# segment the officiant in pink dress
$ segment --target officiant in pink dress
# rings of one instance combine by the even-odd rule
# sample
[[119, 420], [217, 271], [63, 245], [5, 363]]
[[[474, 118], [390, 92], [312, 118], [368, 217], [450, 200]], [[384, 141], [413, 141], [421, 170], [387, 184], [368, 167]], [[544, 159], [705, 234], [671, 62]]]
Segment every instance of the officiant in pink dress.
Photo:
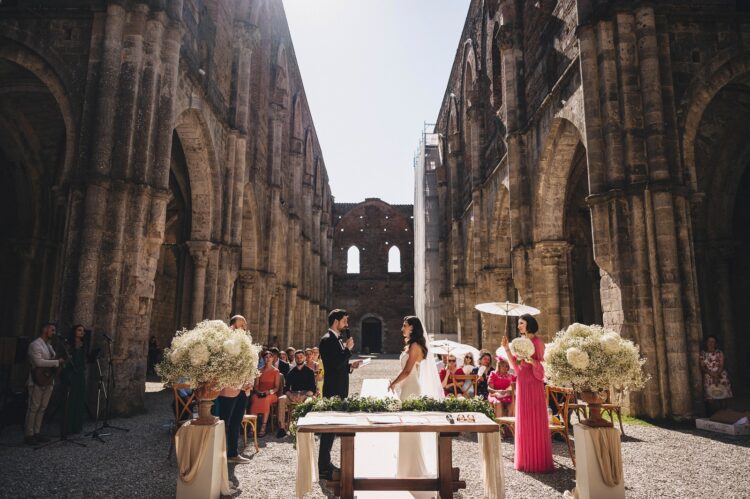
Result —
[[509, 360], [517, 375], [516, 388], [515, 453], [515, 470], [537, 473], [553, 472], [552, 452], [544, 380], [544, 369], [541, 363], [544, 356], [544, 342], [534, 334], [538, 331], [538, 323], [530, 314], [524, 314], [519, 318], [518, 327], [519, 333], [531, 340], [535, 348], [531, 361], [518, 360], [511, 354], [507, 337], [503, 337], [502, 343]]

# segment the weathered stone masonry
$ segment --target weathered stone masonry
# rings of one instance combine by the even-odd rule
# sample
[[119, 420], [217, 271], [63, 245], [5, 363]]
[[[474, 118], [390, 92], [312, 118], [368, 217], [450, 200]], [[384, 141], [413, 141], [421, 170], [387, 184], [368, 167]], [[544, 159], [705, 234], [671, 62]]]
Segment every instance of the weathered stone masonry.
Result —
[[546, 339], [571, 322], [604, 323], [637, 342], [648, 359], [646, 370], [652, 379], [644, 391], [630, 397], [630, 410], [643, 415], [685, 417], [703, 412], [698, 353], [702, 339], [710, 333], [720, 337], [736, 392], [745, 395], [750, 385], [750, 340], [742, 326], [750, 293], [749, 208], [750, 28], [750, 13], [741, 1], [687, 2], [475, 0], [471, 4], [435, 130], [440, 136], [441, 163], [437, 170], [440, 209], [441, 319], [445, 333], [458, 334], [463, 341], [496, 349], [501, 337], [502, 319], [477, 314], [473, 304], [486, 301], [520, 300], [541, 309], [541, 332]]
[[32, 335], [45, 319], [58, 318], [63, 329], [77, 321], [115, 338], [113, 355], [117, 376], [114, 403], [118, 413], [142, 408], [147, 340], [154, 333], [163, 347], [176, 330], [208, 317], [226, 319], [235, 312], [245, 315], [258, 342], [276, 335], [285, 344], [303, 345], [319, 334], [329, 305], [332, 197], [280, 0], [204, 0], [57, 2], [50, 6], [22, 0], [0, 4], [0, 150], [1, 198], [2, 315], [14, 335]]

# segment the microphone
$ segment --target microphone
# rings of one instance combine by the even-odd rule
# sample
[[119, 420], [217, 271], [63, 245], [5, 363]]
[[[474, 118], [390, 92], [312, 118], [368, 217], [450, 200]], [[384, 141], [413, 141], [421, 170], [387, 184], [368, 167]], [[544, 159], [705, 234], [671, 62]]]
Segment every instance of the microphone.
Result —
[[111, 343], [114, 341], [105, 333], [101, 333], [102, 337], [108, 342]]

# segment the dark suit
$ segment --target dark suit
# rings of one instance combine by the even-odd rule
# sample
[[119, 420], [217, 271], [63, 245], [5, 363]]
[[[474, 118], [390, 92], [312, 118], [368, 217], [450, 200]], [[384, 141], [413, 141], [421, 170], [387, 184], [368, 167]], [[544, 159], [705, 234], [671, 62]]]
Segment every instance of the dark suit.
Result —
[[[348, 395], [349, 389], [349, 359], [353, 353], [345, 347], [344, 343], [336, 337], [335, 333], [330, 330], [320, 339], [319, 348], [324, 370], [323, 397], [329, 397], [338, 396], [345, 399]], [[331, 468], [330, 454], [334, 439], [334, 434], [327, 433], [321, 434], [318, 465], [321, 473]]]

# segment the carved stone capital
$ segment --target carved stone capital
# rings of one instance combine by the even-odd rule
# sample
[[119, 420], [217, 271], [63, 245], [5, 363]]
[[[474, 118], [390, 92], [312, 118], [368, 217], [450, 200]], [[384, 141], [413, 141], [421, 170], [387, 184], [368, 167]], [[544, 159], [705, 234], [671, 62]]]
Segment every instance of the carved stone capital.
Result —
[[558, 265], [570, 252], [572, 248], [572, 245], [566, 241], [547, 241], [535, 244], [535, 248], [542, 259], [544, 265]]
[[240, 285], [242, 289], [249, 289], [253, 287], [258, 281], [256, 274], [256, 271], [250, 270], [240, 270], [239, 275]]
[[188, 241], [187, 243], [188, 249], [193, 260], [194, 264], [197, 268], [206, 268], [210, 254], [214, 246], [214, 244], [209, 241]]
[[501, 25], [497, 33], [496, 37], [499, 46], [501, 50], [508, 50], [513, 48], [513, 25], [509, 23]]

